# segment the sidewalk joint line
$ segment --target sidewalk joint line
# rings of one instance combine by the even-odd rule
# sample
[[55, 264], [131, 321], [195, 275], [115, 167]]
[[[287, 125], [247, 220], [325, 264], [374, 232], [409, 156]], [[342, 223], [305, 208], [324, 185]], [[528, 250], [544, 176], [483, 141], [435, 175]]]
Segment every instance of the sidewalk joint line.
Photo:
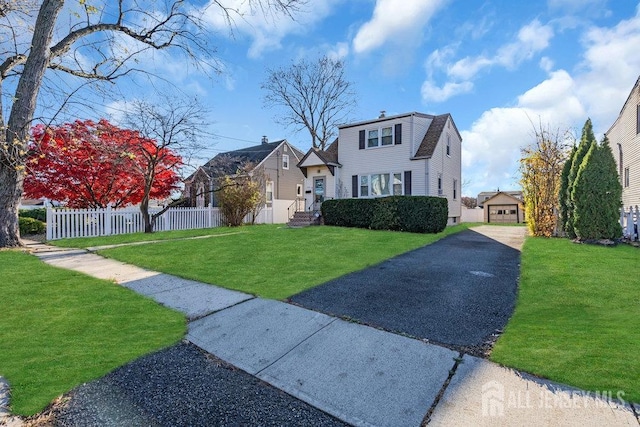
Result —
[[254, 376], [258, 377], [261, 373], [272, 366], [279, 361], [285, 357], [298, 347], [315, 335], [335, 322], [338, 318], [332, 316], [332, 320], [302, 340], [297, 344], [288, 350], [287, 352], [283, 354], [268, 365], [263, 368], [255, 373]]
[[449, 370], [449, 374], [435, 398], [434, 401], [425, 415], [421, 424], [421, 427], [425, 427], [430, 421], [432, 415], [444, 394], [457, 370], [458, 366], [463, 361], [464, 353], [460, 351], [458, 357], [454, 358], [454, 363], [453, 367]]

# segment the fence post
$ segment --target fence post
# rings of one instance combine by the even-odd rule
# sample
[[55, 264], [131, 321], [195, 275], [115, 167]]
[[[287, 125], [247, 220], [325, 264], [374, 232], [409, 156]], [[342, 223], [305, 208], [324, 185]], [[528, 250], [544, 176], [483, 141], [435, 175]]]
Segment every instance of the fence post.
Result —
[[104, 225], [104, 232], [106, 236], [110, 236], [112, 233], [112, 211], [111, 204], [108, 204], [105, 211], [104, 220], [105, 224]]
[[46, 211], [46, 240], [49, 241], [53, 239], [53, 215], [52, 208], [51, 204], [47, 201], [45, 201]]

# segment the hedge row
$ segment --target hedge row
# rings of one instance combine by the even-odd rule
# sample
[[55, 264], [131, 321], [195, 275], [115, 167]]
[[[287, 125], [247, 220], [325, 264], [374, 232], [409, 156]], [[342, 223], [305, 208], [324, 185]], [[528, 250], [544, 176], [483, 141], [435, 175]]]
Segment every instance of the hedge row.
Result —
[[321, 208], [325, 224], [338, 226], [423, 233], [439, 233], [446, 227], [448, 219], [448, 208], [447, 199], [439, 197], [419, 196], [390, 196], [390, 197], [366, 199], [338, 199], [325, 201]]
[[18, 212], [20, 217], [24, 217], [33, 218], [43, 222], [46, 222], [46, 208], [37, 208], [33, 209], [22, 209]]
[[43, 222], [33, 218], [29, 217], [19, 216], [19, 227], [21, 236], [31, 235], [38, 234], [44, 234], [46, 231], [46, 224]]

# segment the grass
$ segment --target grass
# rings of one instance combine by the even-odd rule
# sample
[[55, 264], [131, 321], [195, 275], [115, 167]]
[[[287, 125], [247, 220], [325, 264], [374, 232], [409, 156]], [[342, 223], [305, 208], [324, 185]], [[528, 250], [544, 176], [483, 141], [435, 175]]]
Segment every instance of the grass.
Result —
[[[353, 271], [359, 270], [405, 252], [433, 242], [449, 234], [466, 229], [467, 225], [448, 227], [444, 232], [437, 234], [418, 234], [323, 226], [295, 229], [270, 225], [240, 227], [241, 233], [209, 239], [167, 241], [149, 245], [127, 246], [103, 250], [98, 253], [106, 256], [147, 268], [268, 298], [282, 299]], [[86, 246], [93, 246], [94, 242], [85, 242]]]
[[11, 409], [13, 413], [26, 416], [39, 412], [58, 396], [85, 382], [101, 377], [112, 370], [140, 356], [175, 343], [184, 336], [186, 326], [184, 316], [111, 282], [95, 279], [82, 274], [49, 266], [31, 255], [18, 251], [0, 251], [0, 364], [0, 374], [6, 378], [11, 388]]
[[624, 392], [624, 400], [640, 402], [638, 383], [640, 376], [640, 277], [638, 273], [640, 254], [637, 248], [622, 245], [614, 248], [575, 244], [566, 239], [528, 238], [523, 247], [519, 296], [514, 314], [492, 352], [491, 359], [499, 363], [556, 381], [592, 391], [612, 391], [614, 398], [619, 391]]

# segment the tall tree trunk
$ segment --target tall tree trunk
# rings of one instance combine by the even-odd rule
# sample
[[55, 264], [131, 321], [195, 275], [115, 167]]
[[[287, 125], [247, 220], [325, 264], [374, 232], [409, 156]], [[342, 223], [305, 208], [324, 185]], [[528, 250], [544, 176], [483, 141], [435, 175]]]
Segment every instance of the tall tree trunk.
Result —
[[21, 196], [22, 182], [22, 174], [14, 168], [3, 165], [0, 165], [0, 195], [0, 247], [16, 247], [21, 245], [19, 233], [18, 209]]
[[64, 4], [64, 0], [43, 0], [34, 28], [30, 51], [18, 83], [5, 132], [3, 132], [3, 141], [8, 147], [0, 155], [0, 247], [14, 247], [20, 245], [18, 222], [18, 206], [22, 197], [24, 172], [29, 131], [35, 111], [37, 98], [43, 77], [50, 60], [50, 48], [54, 30], [58, 15]]

